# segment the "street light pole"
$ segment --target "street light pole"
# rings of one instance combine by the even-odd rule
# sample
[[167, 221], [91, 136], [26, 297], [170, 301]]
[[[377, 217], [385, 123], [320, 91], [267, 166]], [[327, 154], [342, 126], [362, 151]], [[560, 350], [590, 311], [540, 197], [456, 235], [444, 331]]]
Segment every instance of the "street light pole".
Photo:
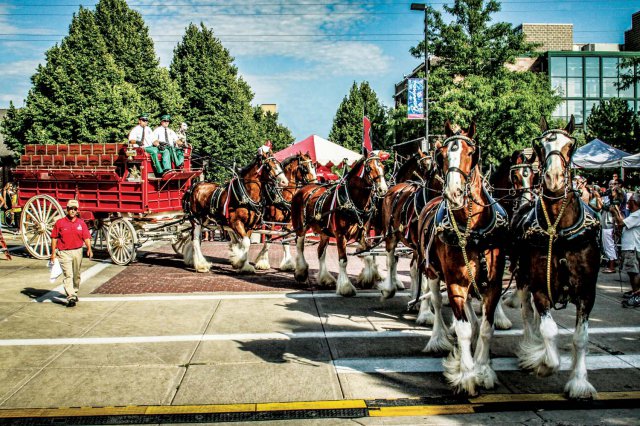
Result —
[[425, 105], [424, 109], [425, 113], [425, 137], [422, 146], [422, 151], [426, 153], [429, 152], [430, 147], [429, 142], [429, 72], [428, 49], [428, 24], [427, 17], [428, 10], [425, 3], [411, 3], [410, 10], [417, 10], [424, 11], [424, 44], [425, 48], [424, 57], [425, 79]]

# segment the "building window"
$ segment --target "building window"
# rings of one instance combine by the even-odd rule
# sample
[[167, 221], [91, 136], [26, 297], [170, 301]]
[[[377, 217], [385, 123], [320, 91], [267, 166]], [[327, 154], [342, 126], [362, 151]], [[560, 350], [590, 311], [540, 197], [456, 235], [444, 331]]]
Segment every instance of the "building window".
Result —
[[567, 77], [582, 77], [583, 73], [582, 58], [578, 57], [571, 57], [567, 59]]
[[585, 120], [591, 115], [592, 111], [595, 106], [599, 105], [600, 101], [591, 101], [589, 100], [585, 102]]
[[618, 58], [610, 58], [602, 58], [603, 77], [613, 77], [618, 78]]
[[550, 67], [551, 77], [566, 77], [567, 73], [567, 57], [553, 57], [549, 59], [551, 63]]
[[600, 96], [600, 80], [599, 78], [595, 78], [591, 77], [593, 78], [586, 78], [585, 83], [585, 88], [586, 92], [585, 96], [591, 98], [599, 98]]
[[603, 78], [603, 90], [602, 97], [607, 98], [618, 97], [618, 91], [617, 87], [618, 79], [616, 78]]
[[591, 77], [600, 78], [600, 63], [599, 58], [587, 57], [589, 58], [585, 58], [585, 73], [586, 77]]
[[569, 100], [567, 103], [568, 110], [567, 117], [574, 115], [576, 125], [577, 124], [583, 124], [583, 104], [582, 100]]
[[567, 118], [567, 103], [566, 101], [562, 101], [556, 108], [552, 114], [552, 118], [556, 118], [565, 119]]
[[567, 89], [566, 93], [568, 97], [583, 97], [583, 78], [567, 78]]

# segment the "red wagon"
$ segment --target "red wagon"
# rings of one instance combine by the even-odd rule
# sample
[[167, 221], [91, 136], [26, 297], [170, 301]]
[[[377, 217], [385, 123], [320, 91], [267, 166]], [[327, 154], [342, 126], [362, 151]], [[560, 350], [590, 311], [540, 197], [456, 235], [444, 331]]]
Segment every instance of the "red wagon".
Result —
[[191, 168], [191, 148], [184, 148], [184, 165], [178, 169], [173, 169], [160, 178], [154, 176], [150, 155], [142, 148], [122, 144], [111, 143], [107, 144], [37, 145], [27, 145], [14, 174], [19, 186], [18, 204], [22, 208], [20, 230], [25, 247], [30, 254], [40, 260], [50, 257], [50, 232], [56, 220], [64, 215], [63, 206], [71, 199], [79, 200], [80, 215], [90, 226], [94, 246], [98, 249], [106, 248], [113, 262], [124, 266], [135, 258], [137, 248], [147, 240], [172, 240], [175, 248], [186, 231], [181, 203], [183, 194], [189, 187], [193, 178], [202, 174], [202, 169]]

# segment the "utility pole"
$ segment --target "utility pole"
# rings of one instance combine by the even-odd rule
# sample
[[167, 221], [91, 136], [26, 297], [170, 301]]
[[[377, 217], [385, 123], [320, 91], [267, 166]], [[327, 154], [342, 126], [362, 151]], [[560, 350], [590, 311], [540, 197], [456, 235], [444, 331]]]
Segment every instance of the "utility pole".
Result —
[[422, 146], [422, 152], [428, 153], [430, 149], [429, 138], [429, 71], [428, 48], [428, 10], [425, 3], [411, 3], [410, 10], [424, 11], [424, 44], [425, 48], [424, 57], [425, 81], [425, 100], [424, 98], [425, 105], [424, 109], [425, 117], [425, 137]]

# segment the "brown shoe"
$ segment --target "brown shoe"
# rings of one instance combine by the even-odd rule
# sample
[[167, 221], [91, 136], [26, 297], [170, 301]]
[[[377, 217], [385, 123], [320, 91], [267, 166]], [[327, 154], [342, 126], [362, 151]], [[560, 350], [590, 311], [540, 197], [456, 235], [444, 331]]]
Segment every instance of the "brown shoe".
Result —
[[616, 271], [617, 270], [606, 268], [608, 269], [604, 269], [603, 272], [603, 273], [607, 273], [607, 274], [611, 273], [615, 273]]

